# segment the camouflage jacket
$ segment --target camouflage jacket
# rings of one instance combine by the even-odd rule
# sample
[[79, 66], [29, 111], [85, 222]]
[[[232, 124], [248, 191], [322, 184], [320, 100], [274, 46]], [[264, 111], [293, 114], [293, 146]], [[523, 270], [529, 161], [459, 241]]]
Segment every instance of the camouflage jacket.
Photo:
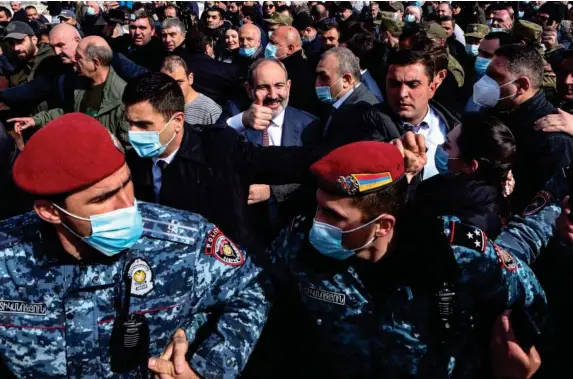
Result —
[[188, 354], [190, 366], [202, 377], [235, 378], [245, 366], [266, 321], [269, 305], [264, 292], [260, 269], [213, 225], [200, 216], [154, 204], [138, 203], [144, 222], [144, 233], [132, 248], [116, 258], [103, 258], [100, 262], [80, 264], [63, 251], [59, 244], [51, 244], [39, 218], [32, 212], [3, 221], [0, 225], [0, 364], [4, 361], [4, 369], [19, 378], [137, 378], [142, 377], [137, 369], [124, 374], [112, 373], [110, 366], [110, 338], [115, 319], [118, 315], [118, 296], [124, 296], [123, 277], [128, 271], [133, 278], [130, 312], [144, 315], [149, 325], [150, 335], [149, 355], [159, 357], [177, 328], [183, 328], [193, 349]]
[[[361, 378], [365, 377], [404, 378], [480, 378], [479, 369], [483, 369], [491, 328], [491, 320], [505, 309], [522, 307], [536, 313], [545, 310], [546, 300], [543, 290], [528, 265], [553, 234], [555, 219], [559, 213], [559, 207], [551, 205], [526, 218], [510, 224], [495, 241], [490, 241], [481, 230], [459, 223], [455, 217], [438, 218], [436, 229], [441, 230], [440, 243], [437, 239], [429, 240], [421, 234], [410, 238], [417, 247], [417, 253], [412, 254], [397, 243], [396, 249], [377, 264], [380, 268], [369, 275], [363, 275], [365, 265], [375, 266], [369, 262], [358, 263], [358, 259], [336, 261], [321, 255], [308, 242], [308, 233], [313, 217], [298, 216], [293, 222], [291, 228], [284, 230], [269, 251], [275, 280], [296, 287], [303, 310], [307, 316], [306, 344], [313, 346], [312, 361], [320, 362], [318, 370], [327, 377]], [[442, 262], [437, 259], [441, 248], [452, 260], [459, 273], [455, 289], [457, 295], [456, 314], [447, 348], [441, 346], [445, 335], [437, 331], [441, 324], [436, 322], [436, 293], [432, 281], [433, 272], [440, 269]], [[487, 320], [482, 329], [473, 326], [481, 318]]]

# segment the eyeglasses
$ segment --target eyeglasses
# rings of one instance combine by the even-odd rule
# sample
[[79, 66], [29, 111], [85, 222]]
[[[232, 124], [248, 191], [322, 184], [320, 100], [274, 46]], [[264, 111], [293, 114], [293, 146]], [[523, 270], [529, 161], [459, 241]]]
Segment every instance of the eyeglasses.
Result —
[[276, 6], [273, 4], [267, 4], [263, 5], [263, 8], [273, 8]]

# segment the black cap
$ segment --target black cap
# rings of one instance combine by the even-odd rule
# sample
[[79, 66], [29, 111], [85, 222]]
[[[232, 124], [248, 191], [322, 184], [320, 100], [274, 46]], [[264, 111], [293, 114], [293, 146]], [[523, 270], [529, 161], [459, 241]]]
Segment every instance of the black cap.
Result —
[[4, 39], [12, 39], [21, 40], [28, 36], [34, 36], [34, 32], [30, 25], [24, 22], [20, 21], [11, 21], [4, 30], [6, 34]]
[[351, 2], [349, 1], [341, 1], [338, 5], [338, 9], [340, 10], [344, 10], [348, 9], [349, 10], [353, 10], [353, 6]]

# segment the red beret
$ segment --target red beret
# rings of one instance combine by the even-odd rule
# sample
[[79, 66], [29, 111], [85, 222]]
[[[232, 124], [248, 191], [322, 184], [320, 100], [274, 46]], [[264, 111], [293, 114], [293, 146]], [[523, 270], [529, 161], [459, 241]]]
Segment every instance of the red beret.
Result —
[[404, 173], [404, 164], [402, 155], [396, 147], [388, 143], [369, 141], [363, 141], [342, 146], [330, 152], [310, 167], [311, 172], [318, 178], [319, 187], [327, 191], [345, 196], [359, 196], [379, 191], [401, 178]]
[[15, 162], [13, 170], [13, 177], [17, 186], [29, 193], [39, 195], [53, 195], [67, 193], [87, 187], [111, 175], [123, 166], [125, 159], [122, 148], [117, 140], [103, 125], [93, 118], [81, 113], [70, 113], [59, 117], [45, 125], [32, 136]]

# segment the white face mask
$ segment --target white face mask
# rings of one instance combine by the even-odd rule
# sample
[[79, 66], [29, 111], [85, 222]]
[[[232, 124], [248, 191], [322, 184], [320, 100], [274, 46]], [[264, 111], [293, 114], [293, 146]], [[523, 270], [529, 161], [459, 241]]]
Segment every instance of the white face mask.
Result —
[[500, 98], [501, 87], [505, 86], [512, 83], [518, 79], [513, 80], [502, 85], [500, 85], [494, 80], [486, 74], [479, 80], [474, 84], [473, 99], [475, 103], [484, 107], [492, 108], [501, 100], [509, 98], [516, 96], [517, 93]]

